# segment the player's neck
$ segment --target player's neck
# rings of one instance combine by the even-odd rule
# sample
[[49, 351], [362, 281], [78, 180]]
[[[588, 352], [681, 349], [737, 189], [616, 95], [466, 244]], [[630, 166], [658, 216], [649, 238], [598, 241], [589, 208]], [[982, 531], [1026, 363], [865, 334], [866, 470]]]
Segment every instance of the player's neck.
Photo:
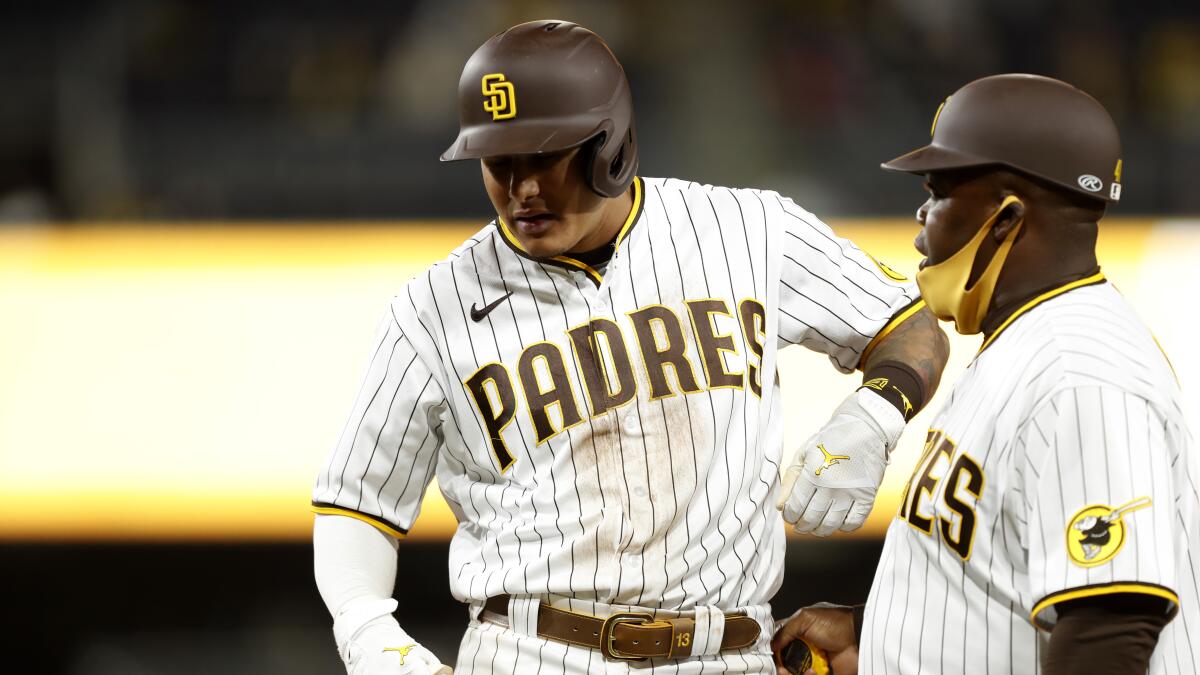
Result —
[[598, 223], [594, 230], [578, 242], [568, 253], [572, 255], [594, 251], [602, 248], [616, 239], [629, 216], [633, 208], [632, 187], [618, 197], [605, 200], [604, 205], [601, 210]]
[[1099, 271], [1095, 253], [1097, 222], [1073, 218], [1071, 213], [1049, 207], [1031, 209], [1017, 243], [1012, 247], [993, 295], [990, 309], [982, 323], [983, 334], [988, 337], [1011, 316], [1037, 297], [1051, 290], [1095, 274]]
[[1095, 274], [1100, 270], [1093, 255], [1090, 262], [1071, 266], [1069, 271], [1064, 271], [1060, 265], [1059, 274], [1038, 279], [1028, 279], [1018, 288], [1005, 289], [1003, 294], [998, 287], [991, 309], [982, 322], [982, 328], [985, 339], [991, 336], [1004, 321], [1031, 301], [1047, 292]]

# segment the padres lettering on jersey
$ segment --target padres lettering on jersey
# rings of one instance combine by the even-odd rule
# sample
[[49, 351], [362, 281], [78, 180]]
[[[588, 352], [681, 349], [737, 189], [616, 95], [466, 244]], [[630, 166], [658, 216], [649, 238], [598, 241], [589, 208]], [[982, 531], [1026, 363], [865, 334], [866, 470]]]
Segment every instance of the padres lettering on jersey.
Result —
[[917, 295], [914, 285], [894, 279], [869, 257], [807, 212], [775, 193], [704, 186], [671, 179], [637, 179], [634, 184], [636, 206], [618, 237], [616, 251], [603, 273], [567, 256], [538, 261], [526, 256], [502, 222], [488, 226], [404, 288], [387, 311], [367, 376], [344, 433], [313, 489], [317, 509], [362, 518], [397, 536], [405, 533], [417, 517], [423, 493], [433, 474], [460, 523], [451, 545], [451, 589], [457, 599], [477, 602], [494, 595], [544, 594], [665, 609], [712, 605], [723, 609], [764, 607], [779, 585], [784, 541], [782, 523], [773, 509], [782, 447], [782, 423], [774, 374], [778, 347], [797, 343], [829, 355], [836, 368], [851, 372], [870, 342]]
[[1055, 602], [1110, 593], [1139, 593], [1163, 598], [1180, 611], [1159, 637], [1150, 673], [1196, 673], [1195, 636], [1200, 635], [1196, 559], [1200, 537], [1196, 480], [1197, 458], [1186, 431], [1173, 374], [1150, 334], [1121, 297], [1100, 275], [1054, 290], [1028, 304], [987, 341], [935, 419], [887, 538], [866, 611], [859, 670], [865, 673], [963, 672], [972, 673], [1035, 673], [1056, 620]]
[[[758, 373], [763, 352], [762, 333], [766, 312], [761, 302], [750, 298], [740, 301], [737, 319], [750, 353], [745, 372], [728, 372], [723, 351], [732, 359], [744, 358], [731, 334], [719, 334], [714, 322], [717, 317], [733, 317], [725, 300], [685, 300], [704, 367], [699, 374], [687, 357], [682, 320], [668, 307], [656, 304], [628, 313], [636, 339], [630, 342], [617, 322], [598, 317], [567, 331], [575, 360], [583, 376], [590, 420], [628, 403], [636, 397], [639, 380], [650, 383], [649, 401], [681, 393], [690, 394], [722, 387], [743, 388], [747, 383], [756, 396], [762, 394]], [[501, 472], [506, 471], [515, 460], [501, 433], [512, 422], [518, 407], [523, 407], [535, 432], [534, 444], [541, 445], [565, 430], [585, 422], [580, 412], [584, 403], [573, 386], [561, 348], [553, 342], [538, 342], [523, 349], [518, 360], [519, 387], [505, 364], [496, 361], [483, 366], [464, 382], [486, 428]], [[704, 390], [697, 385], [698, 374], [708, 383]], [[517, 388], [524, 394], [522, 406], [514, 395]], [[634, 360], [640, 361], [639, 372], [635, 373]], [[671, 383], [668, 372], [673, 374], [675, 385]]]

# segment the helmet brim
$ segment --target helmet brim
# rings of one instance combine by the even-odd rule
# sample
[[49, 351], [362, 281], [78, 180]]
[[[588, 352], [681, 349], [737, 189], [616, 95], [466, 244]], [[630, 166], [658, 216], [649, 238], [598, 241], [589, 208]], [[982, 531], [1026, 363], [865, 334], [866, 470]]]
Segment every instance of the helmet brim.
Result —
[[912, 151], [880, 165], [885, 170], [922, 175], [932, 172], [990, 166], [1002, 167], [1052, 183], [1057, 186], [1080, 195], [1114, 204], [1117, 200], [1103, 194], [1088, 192], [1071, 185], [1065, 185], [1054, 178], [1011, 165], [1009, 163], [983, 157], [930, 144]]
[[892, 171], [919, 174], [924, 174], [935, 171], [957, 169], [996, 164], [996, 160], [991, 160], [960, 151], [948, 149], [934, 144], [930, 144], [907, 153], [889, 161], [881, 164], [881, 168]]
[[502, 122], [471, 126], [463, 129], [454, 142], [440, 157], [440, 161], [454, 161], [499, 156], [558, 152], [583, 144], [602, 131], [593, 120], [582, 120], [576, 124], [561, 120], [536, 121], [532, 120], [523, 120], [515, 125]]

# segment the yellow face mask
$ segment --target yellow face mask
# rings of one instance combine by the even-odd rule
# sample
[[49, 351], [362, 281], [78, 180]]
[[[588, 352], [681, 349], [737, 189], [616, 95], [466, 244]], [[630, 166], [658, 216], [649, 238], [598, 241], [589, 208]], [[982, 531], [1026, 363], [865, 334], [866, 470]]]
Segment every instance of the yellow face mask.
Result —
[[957, 332], [966, 335], [979, 333], [1002, 268], [1013, 244], [1023, 224], [1023, 220], [1018, 221], [1002, 243], [980, 277], [971, 289], [966, 288], [970, 273], [979, 250], [1003, 210], [1013, 203], [1021, 203], [1017, 197], [1009, 195], [986, 221], [975, 236], [953, 255], [938, 264], [928, 265], [916, 273], [916, 282], [929, 309], [940, 319], [955, 322]]

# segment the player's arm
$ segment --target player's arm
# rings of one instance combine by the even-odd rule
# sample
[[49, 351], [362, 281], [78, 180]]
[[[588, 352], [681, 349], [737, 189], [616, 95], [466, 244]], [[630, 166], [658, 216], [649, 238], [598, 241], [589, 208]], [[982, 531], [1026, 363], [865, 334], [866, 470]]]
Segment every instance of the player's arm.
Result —
[[1023, 432], [1014, 443], [1014, 465], [1023, 468], [1013, 489], [1019, 490], [1028, 528], [1028, 596], [1035, 598], [1030, 617], [1036, 627], [1051, 633], [1045, 663], [1048, 674], [1145, 672], [1160, 633], [1178, 609], [1176, 561], [1175, 494], [1170, 480], [1172, 460], [1182, 449], [1182, 432], [1145, 400], [1113, 386], [1086, 385], [1059, 390], [1029, 414]]
[[835, 367], [844, 372], [864, 370], [864, 385], [838, 406], [828, 424], [804, 442], [784, 470], [783, 489], [777, 505], [797, 531], [825, 536], [838, 530], [851, 531], [861, 526], [870, 512], [889, 457], [907, 423], [934, 393], [948, 356], [948, 342], [932, 315], [924, 308], [914, 284], [870, 256], [788, 200], [781, 200], [783, 238], [779, 301], [779, 336], [782, 344], [799, 344], [828, 354]]
[[1044, 662], [1044, 675], [1118, 675], [1147, 672], [1160, 633], [1170, 619], [1168, 601], [1154, 596], [1121, 593], [1062, 602], [1056, 606], [1058, 620], [1052, 631]]
[[409, 636], [392, 615], [398, 604], [392, 597], [397, 565], [397, 543], [416, 519], [424, 493], [433, 475], [441, 445], [441, 412], [447, 404], [440, 385], [391, 311], [387, 312], [378, 336], [371, 363], [344, 431], [314, 487], [314, 573], [319, 590], [334, 620], [333, 629], [336, 645], [350, 675], [428, 675], [442, 668], [436, 657]]
[[902, 413], [906, 421], [916, 415], [935, 394], [949, 356], [949, 341], [934, 315], [920, 301], [900, 311], [892, 320], [867, 346], [859, 365], [863, 375], [864, 386], [876, 391]]
[[350, 675], [424, 675], [449, 672], [430, 651], [422, 646], [400, 627], [393, 614], [399, 603], [392, 597], [397, 565], [397, 540], [361, 520], [339, 515], [317, 515], [314, 524], [314, 575], [318, 589], [334, 620], [334, 634], [339, 653]]

